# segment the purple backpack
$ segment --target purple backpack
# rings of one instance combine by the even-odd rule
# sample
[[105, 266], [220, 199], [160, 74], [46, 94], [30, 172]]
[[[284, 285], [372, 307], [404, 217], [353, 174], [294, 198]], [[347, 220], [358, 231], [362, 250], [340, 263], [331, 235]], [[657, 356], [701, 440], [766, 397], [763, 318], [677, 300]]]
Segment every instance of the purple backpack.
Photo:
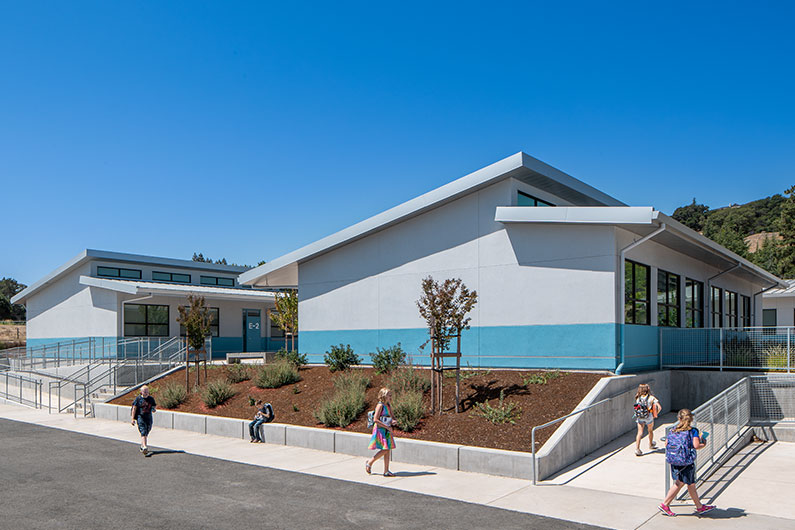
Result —
[[696, 458], [695, 451], [693, 448], [693, 437], [692, 433], [689, 429], [688, 431], [671, 431], [668, 435], [666, 449], [666, 461], [670, 464], [676, 466], [683, 466], [693, 464]]

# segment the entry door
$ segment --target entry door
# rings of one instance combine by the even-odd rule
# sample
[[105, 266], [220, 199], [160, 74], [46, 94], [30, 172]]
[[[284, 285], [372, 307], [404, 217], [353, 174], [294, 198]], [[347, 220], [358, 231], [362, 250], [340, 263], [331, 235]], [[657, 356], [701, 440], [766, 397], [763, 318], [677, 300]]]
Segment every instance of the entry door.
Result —
[[257, 352], [261, 351], [261, 327], [260, 310], [251, 310], [243, 309], [243, 327], [244, 329], [243, 344], [245, 352]]

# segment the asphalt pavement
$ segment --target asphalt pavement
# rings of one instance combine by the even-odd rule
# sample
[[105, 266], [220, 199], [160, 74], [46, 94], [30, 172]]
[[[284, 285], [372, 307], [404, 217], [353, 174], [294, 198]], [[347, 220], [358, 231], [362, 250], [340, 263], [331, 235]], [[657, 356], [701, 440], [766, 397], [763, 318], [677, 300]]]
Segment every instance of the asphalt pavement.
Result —
[[590, 529], [594, 526], [393, 489], [211, 458], [153, 446], [153, 455], [143, 458], [135, 444], [0, 418], [0, 529], [48, 529], [257, 528], [309, 529], [330, 528], [455, 528]]

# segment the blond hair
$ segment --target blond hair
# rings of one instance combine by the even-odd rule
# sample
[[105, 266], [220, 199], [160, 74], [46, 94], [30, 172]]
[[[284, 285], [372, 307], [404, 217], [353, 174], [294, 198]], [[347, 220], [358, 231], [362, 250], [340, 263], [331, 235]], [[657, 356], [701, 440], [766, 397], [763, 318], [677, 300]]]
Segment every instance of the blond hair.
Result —
[[676, 432], [688, 431], [692, 428], [692, 424], [694, 420], [693, 413], [688, 409], [681, 409], [678, 413], [677, 417], [678, 419], [678, 424], [672, 429]]
[[636, 394], [635, 399], [638, 399], [639, 397], [651, 395], [651, 390], [649, 385], [647, 384], [640, 384], [638, 387]]
[[385, 387], [384, 387], [379, 390], [378, 397], [379, 404], [380, 403], [385, 403], [386, 401], [386, 397], [390, 394], [391, 390]]
[[148, 385], [143, 385], [140, 389], [140, 390], [143, 394], [144, 390], [149, 391], [149, 389]]

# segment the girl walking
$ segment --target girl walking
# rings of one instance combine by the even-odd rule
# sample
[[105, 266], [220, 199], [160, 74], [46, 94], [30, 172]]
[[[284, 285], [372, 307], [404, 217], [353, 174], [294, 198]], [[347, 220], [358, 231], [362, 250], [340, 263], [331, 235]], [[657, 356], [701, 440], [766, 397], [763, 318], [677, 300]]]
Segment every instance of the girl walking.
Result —
[[666, 440], [666, 460], [671, 466], [671, 472], [674, 482], [664, 500], [658, 507], [666, 516], [677, 516], [670, 508], [670, 503], [675, 499], [682, 487], [686, 485], [691, 498], [695, 502], [697, 516], [715, 509], [715, 506], [702, 504], [695, 487], [695, 462], [696, 456], [695, 451], [706, 446], [707, 433], [701, 434], [698, 429], [692, 427], [693, 415], [689, 409], [681, 409], [678, 414], [678, 423], [670, 432]]
[[637, 425], [636, 448], [635, 452], [636, 456], [644, 455], [640, 448], [640, 444], [644, 434], [644, 428], [648, 430], [649, 444], [650, 450], [658, 449], [653, 437], [654, 421], [660, 411], [661, 407], [657, 398], [652, 395], [649, 384], [640, 384], [636, 393], [634, 408], [634, 415]]
[[384, 457], [384, 471], [383, 475], [386, 477], [394, 477], [393, 473], [389, 471], [389, 467], [391, 451], [395, 446], [393, 434], [392, 430], [393, 420], [391, 413], [391, 391], [387, 388], [383, 388], [379, 391], [378, 398], [378, 403], [375, 409], [373, 419], [374, 424], [369, 446], [369, 450], [377, 450], [377, 452], [365, 465], [366, 472], [370, 474], [372, 470], [372, 466], [378, 458]]

